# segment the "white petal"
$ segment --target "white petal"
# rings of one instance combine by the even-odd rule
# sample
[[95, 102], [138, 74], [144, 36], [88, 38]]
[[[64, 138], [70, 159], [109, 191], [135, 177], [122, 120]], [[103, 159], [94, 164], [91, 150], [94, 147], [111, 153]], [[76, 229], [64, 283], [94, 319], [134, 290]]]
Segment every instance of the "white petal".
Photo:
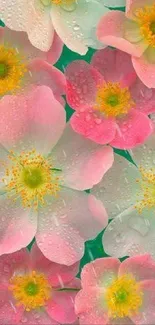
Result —
[[149, 253], [155, 257], [155, 242], [154, 238], [155, 228], [155, 219], [154, 209], [151, 209], [143, 211], [142, 214], [139, 214], [134, 207], [131, 207], [118, 216], [109, 224], [104, 233], [103, 238], [103, 242], [104, 248], [107, 254], [117, 257], [132, 256]]
[[120, 7], [124, 7], [126, 4], [126, 0], [103, 0], [104, 5], [111, 8], [116, 7], [116, 8]]
[[131, 206], [136, 202], [137, 198], [136, 194], [139, 192], [139, 187], [136, 182], [136, 178], [140, 178], [140, 174], [137, 167], [124, 158], [119, 155], [115, 154], [113, 166], [110, 168], [103, 178], [101, 182], [92, 189], [91, 192], [93, 194], [102, 201], [107, 211], [109, 218], [113, 218], [126, 209]]
[[155, 134], [154, 134], [149, 137], [149, 138], [144, 144], [133, 149], [131, 153], [132, 153], [133, 160], [134, 160], [136, 164], [145, 167], [143, 168], [148, 168], [155, 167]]
[[109, 11], [109, 9], [105, 7], [100, 1], [96, 0], [88, 0], [90, 1], [82, 0], [78, 0], [77, 3], [72, 11], [65, 10], [61, 7], [53, 4], [51, 11], [52, 22], [57, 33], [65, 44], [69, 48], [73, 51], [77, 52], [84, 55], [87, 51], [88, 47], [97, 48], [103, 48], [103, 45], [97, 40], [96, 35], [96, 27], [100, 19], [103, 15]]

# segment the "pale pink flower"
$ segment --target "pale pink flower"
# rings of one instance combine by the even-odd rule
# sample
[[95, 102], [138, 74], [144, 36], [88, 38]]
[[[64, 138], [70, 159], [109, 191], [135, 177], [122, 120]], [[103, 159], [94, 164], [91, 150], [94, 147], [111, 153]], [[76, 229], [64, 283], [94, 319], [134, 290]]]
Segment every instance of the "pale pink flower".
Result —
[[121, 263], [117, 258], [100, 258], [84, 266], [81, 276], [81, 282], [82, 290], [77, 295], [75, 299], [75, 309], [81, 325], [107, 325], [105, 324], [114, 325], [127, 325], [131, 324], [148, 325], [155, 323], [155, 314], [154, 310], [155, 298], [155, 261], [148, 255], [142, 255], [127, 259]]
[[113, 162], [113, 149], [94, 144], [73, 132], [71, 128], [66, 125], [66, 117], [64, 108], [54, 97], [51, 89], [45, 85], [32, 88], [31, 92], [18, 96], [4, 96], [0, 102], [0, 154], [1, 158], [0, 171], [0, 222], [0, 255], [13, 252], [27, 246], [34, 236], [41, 250], [46, 257], [55, 262], [69, 265], [74, 263], [81, 258], [84, 252], [84, 241], [93, 238], [107, 225], [107, 214], [101, 203], [92, 196], [82, 191], [90, 188], [101, 180], [104, 174], [111, 166]]
[[30, 0], [32, 1], [24, 0], [6, 0], [6, 2], [0, 0], [0, 18], [8, 28], [18, 31], [26, 31], [30, 42], [36, 47], [44, 51], [48, 51], [52, 44], [55, 30], [59, 36], [68, 48], [81, 54], [86, 54], [88, 47], [97, 48], [101, 48], [104, 46], [97, 40], [96, 31], [96, 27], [103, 15], [109, 11], [109, 10], [104, 4], [103, 0], [49, 0]]
[[95, 53], [90, 64], [84, 61], [74, 61], [68, 65], [65, 72], [67, 83], [67, 103], [76, 111], [71, 118], [70, 122], [73, 129], [85, 137], [101, 144], [110, 143], [113, 147], [125, 149], [132, 148], [144, 142], [153, 130], [153, 125], [147, 114], [155, 111], [155, 90], [146, 88], [137, 77], [131, 63], [131, 57], [127, 54], [121, 51], [106, 48]]
[[137, 74], [146, 86], [150, 88], [155, 88], [155, 21], [155, 0], [126, 0], [126, 12], [116, 11], [112, 11], [103, 16], [98, 26], [97, 31], [98, 39], [105, 44], [110, 45], [126, 52], [132, 55], [132, 62]]
[[35, 243], [30, 252], [26, 248], [14, 253], [0, 257], [0, 274], [1, 278], [0, 289], [0, 324], [24, 324], [28, 325], [32, 324], [57, 325], [65, 323], [71, 324], [77, 320], [74, 310], [74, 300], [78, 290], [80, 287], [80, 280], [74, 277], [77, 275], [79, 265], [77, 263], [69, 267], [51, 262], [47, 259], [44, 256], [39, 249]]

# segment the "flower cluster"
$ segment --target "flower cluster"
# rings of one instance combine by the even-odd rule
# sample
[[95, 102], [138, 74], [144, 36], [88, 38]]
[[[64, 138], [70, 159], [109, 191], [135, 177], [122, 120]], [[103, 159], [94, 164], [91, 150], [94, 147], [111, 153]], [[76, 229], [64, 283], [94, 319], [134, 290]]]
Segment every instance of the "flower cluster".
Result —
[[155, 216], [155, 19], [155, 0], [0, 0], [0, 173], [0, 324], [21, 325], [62, 325], [66, 324], [95, 325], [146, 325], [155, 324]]

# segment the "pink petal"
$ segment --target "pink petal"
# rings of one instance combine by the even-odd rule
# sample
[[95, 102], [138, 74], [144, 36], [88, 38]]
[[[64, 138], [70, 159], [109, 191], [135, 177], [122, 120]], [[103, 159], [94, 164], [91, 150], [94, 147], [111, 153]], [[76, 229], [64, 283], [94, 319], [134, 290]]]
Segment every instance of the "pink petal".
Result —
[[139, 111], [134, 109], [135, 110], [132, 109], [127, 116], [127, 118], [117, 120], [118, 127], [116, 135], [114, 139], [115, 140], [112, 140], [110, 144], [115, 147], [121, 149], [129, 149], [141, 144], [152, 134], [153, 130], [153, 124], [151, 120], [144, 114]]
[[125, 25], [127, 22], [127, 18], [126, 18], [124, 13], [120, 11], [112, 11], [103, 16], [99, 24], [97, 29], [97, 33], [98, 39], [102, 42], [106, 44], [117, 48], [132, 55], [134, 55], [138, 57], [141, 56], [144, 51], [144, 50], [149, 46], [145, 44], [143, 40], [136, 43], [131, 43], [124, 37], [125, 31]]
[[94, 104], [96, 95], [96, 86], [102, 82], [100, 81], [104, 82], [104, 80], [102, 76], [90, 65], [86, 62], [82, 60], [80, 61], [77, 60], [68, 65], [65, 71], [65, 75], [67, 80], [67, 92], [66, 96], [68, 104], [75, 110], [81, 110], [83, 111], [90, 107], [90, 106]]
[[131, 316], [130, 318], [133, 320], [134, 324], [141, 325], [151, 324], [155, 324], [155, 308], [154, 310], [155, 302], [155, 280], [145, 280], [147, 281], [142, 281], [140, 284], [141, 289], [143, 293], [142, 300], [143, 298], [143, 302], [141, 307], [137, 314]]
[[59, 96], [65, 94], [66, 90], [66, 82], [64, 74], [59, 70], [48, 63], [47, 62], [40, 59], [35, 59], [29, 64], [29, 68], [31, 73], [31, 83], [33, 83], [39, 85], [43, 85], [47, 86], [51, 88], [55, 96]]
[[120, 265], [120, 261], [119, 260], [115, 258], [110, 257], [108, 258], [103, 258], [97, 259], [94, 261], [84, 266], [84, 267], [81, 274], [81, 278], [82, 288], [88, 289], [88, 287], [97, 287], [104, 288], [108, 285], [115, 279], [117, 278]]
[[104, 300], [104, 291], [100, 290], [96, 287], [91, 287], [93, 288], [87, 288], [87, 290], [82, 290], [76, 295], [75, 302], [75, 310], [79, 319], [80, 324], [85, 325], [83, 324], [92, 325], [104, 325], [108, 323], [108, 316], [105, 305]]
[[[71, 129], [70, 125], [68, 125], [65, 130], [62, 137], [52, 152], [52, 156], [53, 164], [58, 168], [62, 170], [62, 174], [63, 180], [65, 185], [71, 188], [79, 190], [83, 190], [92, 188], [95, 184], [99, 183], [103, 176], [106, 172], [112, 165], [113, 161], [113, 151], [110, 147], [106, 147], [100, 146], [90, 141], [85, 139], [76, 133]], [[93, 172], [95, 168], [95, 173]]]
[[106, 82], [112, 81], [113, 82], [120, 82], [124, 84], [126, 85], [124, 86], [129, 86], [135, 81], [136, 77], [135, 71], [134, 71], [131, 60], [131, 56], [124, 52], [117, 50], [115, 50], [108, 48], [105, 49], [97, 51], [96, 52], [93, 56], [91, 63], [95, 69], [97, 69], [104, 77]]
[[127, 273], [131, 274], [135, 277], [137, 281], [141, 281], [151, 279], [155, 279], [155, 262], [151, 257], [150, 255], [139, 255], [141, 256], [137, 256], [131, 257], [122, 262], [119, 268], [119, 276], [120, 276]]
[[154, 0], [147, 0], [147, 2], [146, 4], [146, 0], [127, 0], [126, 9], [126, 15], [129, 19], [133, 19], [136, 20], [135, 13], [136, 10], [141, 8], [147, 5], [148, 6], [152, 6], [150, 5], [154, 4]]
[[105, 223], [105, 219], [104, 214], [101, 222], [101, 218], [94, 217], [92, 212], [89, 206], [89, 195], [83, 192], [70, 190], [66, 188], [62, 189], [57, 198], [53, 199], [50, 203], [46, 208], [44, 212], [43, 217], [40, 214], [39, 222], [38, 231], [36, 235], [36, 240], [38, 245], [45, 256], [52, 261], [63, 264], [67, 265], [71, 265], [80, 260], [83, 255], [84, 251], [84, 242], [89, 239], [95, 238], [98, 233], [102, 230]]
[[60, 137], [64, 129], [65, 125], [65, 112], [64, 108], [55, 98], [52, 91], [49, 87], [43, 86], [39, 86], [35, 87], [23, 94], [15, 96], [5, 96], [1, 99], [0, 106], [0, 141], [8, 148], [12, 147], [15, 143], [18, 150], [25, 150], [26, 146], [29, 150], [34, 147], [42, 152], [48, 153], [51, 149], [56, 143]]
[[86, 112], [79, 113], [74, 113], [71, 118], [70, 122], [72, 127], [74, 131], [82, 135], [86, 138], [91, 140], [99, 144], [105, 144], [109, 143], [114, 139], [116, 131], [116, 123], [114, 119], [110, 118], [105, 119], [101, 116], [97, 112], [90, 110], [90, 112], [86, 111]]
[[37, 216], [29, 210], [25, 210], [20, 206], [20, 202], [9, 199], [3, 195], [4, 196], [0, 196], [0, 255], [11, 253], [21, 249], [22, 248], [27, 246], [31, 241], [36, 234], [37, 226]]
[[21, 272], [25, 272], [29, 270], [29, 265], [30, 263], [28, 250], [27, 249], [23, 249], [19, 251], [11, 254], [4, 255], [0, 257], [0, 273], [1, 283], [8, 283], [9, 280], [13, 275], [16, 272], [20, 273]]
[[132, 97], [132, 98], [136, 104], [136, 108], [142, 112], [148, 115], [154, 112], [155, 112], [155, 90], [150, 88], [146, 87], [138, 77], [136, 81], [133, 85], [130, 89], [130, 90]]
[[32, 310], [28, 312], [25, 311], [22, 318], [21, 319], [20, 325], [53, 325], [59, 325], [59, 323], [52, 319], [44, 310], [40, 308], [41, 309]]
[[32, 269], [35, 269], [41, 272], [46, 273], [50, 282], [52, 286], [53, 287], [57, 287], [62, 288], [63, 284], [66, 288], [68, 283], [69, 288], [70, 286], [70, 281], [72, 281], [77, 274], [78, 272], [79, 267], [79, 263], [74, 264], [69, 267], [51, 262], [44, 256], [38, 247], [35, 242], [31, 250], [31, 265]]
[[155, 56], [155, 52], [154, 48], [153, 51], [149, 48], [140, 58], [132, 57], [132, 60], [133, 66], [138, 76], [145, 85], [149, 88], [155, 88], [155, 59], [154, 61]]
[[54, 292], [52, 297], [51, 299], [47, 304], [46, 310], [50, 316], [52, 318], [62, 324], [65, 323], [71, 324], [72, 323], [76, 321], [77, 317], [75, 314], [74, 305], [75, 295], [76, 297], [77, 292], [72, 291], [68, 292], [56, 291], [58, 292]]
[[44, 52], [46, 56], [47, 53], [47, 61], [51, 63], [51, 64], [55, 64], [58, 60], [60, 57], [62, 53], [64, 43], [62, 41], [59, 37], [55, 31], [54, 36], [51, 48], [50, 49], [48, 52]]
[[5, 324], [12, 325], [19, 324], [21, 317], [22, 319], [23, 311], [23, 307], [19, 306], [16, 305], [15, 301], [14, 301], [11, 293], [9, 292], [11, 291], [1, 289], [0, 296], [0, 324]]

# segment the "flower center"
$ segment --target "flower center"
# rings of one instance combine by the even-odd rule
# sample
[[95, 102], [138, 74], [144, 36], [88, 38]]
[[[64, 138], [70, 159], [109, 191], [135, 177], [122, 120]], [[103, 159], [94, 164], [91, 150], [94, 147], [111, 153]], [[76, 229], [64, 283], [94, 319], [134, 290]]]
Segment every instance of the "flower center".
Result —
[[57, 196], [60, 189], [61, 181], [57, 170], [53, 169], [51, 158], [52, 157], [46, 158], [36, 152], [36, 149], [28, 152], [22, 152], [18, 157], [11, 151], [9, 158], [11, 162], [11, 166], [7, 167], [5, 171], [5, 175], [2, 180], [6, 187], [9, 196], [14, 200], [20, 196], [22, 203], [24, 207], [32, 207], [37, 210], [39, 206], [45, 205], [47, 195]]
[[58, 5], [70, 5], [75, 3], [77, 1], [75, 0], [51, 0], [52, 3]]
[[13, 93], [18, 90], [21, 86], [22, 81], [24, 76], [27, 71], [26, 64], [22, 62], [24, 62], [23, 58], [17, 53], [16, 49], [12, 48], [5, 47], [4, 45], [0, 45], [0, 96], [2, 96], [9, 92]]
[[32, 273], [25, 275], [12, 277], [10, 280], [9, 290], [13, 292], [12, 293], [14, 297], [17, 302], [17, 305], [22, 305], [25, 307], [26, 311], [29, 311], [36, 308], [44, 306], [51, 296], [51, 293], [52, 289], [48, 281], [44, 275], [45, 274], [37, 273], [34, 270]]
[[142, 292], [141, 292], [138, 284], [132, 276], [128, 274], [127, 274], [120, 277], [111, 284], [107, 289], [105, 299], [106, 297], [106, 302], [108, 307], [109, 317], [113, 318], [117, 317], [121, 318], [130, 316], [134, 313], [136, 313], [142, 304]]
[[139, 213], [141, 213], [144, 208], [150, 208], [155, 207], [155, 170], [152, 169], [148, 170], [145, 169], [141, 166], [139, 169], [141, 173], [141, 179], [137, 179], [136, 182], [139, 183], [140, 189], [141, 189], [140, 194], [142, 191], [143, 195], [143, 198], [138, 200], [135, 206]]
[[97, 92], [95, 109], [99, 110], [102, 113], [107, 117], [116, 117], [121, 116], [128, 113], [130, 109], [134, 104], [132, 100], [131, 95], [128, 88], [121, 88], [119, 83], [115, 83], [109, 82], [100, 87], [99, 85]]
[[135, 13], [136, 16], [139, 24], [141, 33], [144, 38], [148, 43], [150, 45], [153, 47], [155, 47], [155, 4], [151, 6], [146, 6], [143, 8], [137, 9]]

